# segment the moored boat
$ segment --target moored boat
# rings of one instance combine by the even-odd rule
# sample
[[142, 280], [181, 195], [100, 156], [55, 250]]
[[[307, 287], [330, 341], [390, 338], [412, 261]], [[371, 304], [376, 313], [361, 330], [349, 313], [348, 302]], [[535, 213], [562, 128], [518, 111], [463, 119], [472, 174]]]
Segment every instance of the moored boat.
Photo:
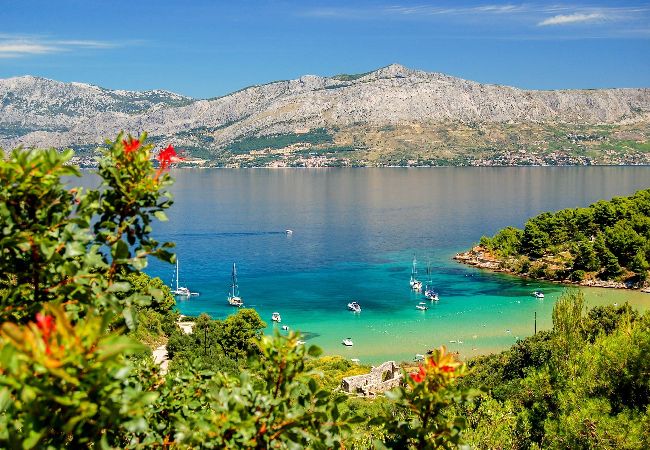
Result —
[[417, 279], [417, 261], [415, 255], [414, 256], [412, 264], [412, 270], [411, 274], [410, 283], [411, 288], [415, 291], [420, 292], [422, 291], [422, 282], [418, 280]]
[[229, 305], [237, 307], [243, 306], [243, 301], [239, 294], [237, 280], [236, 264], [233, 263], [231, 278], [231, 288], [229, 293], [228, 300]]
[[279, 312], [273, 312], [271, 317], [272, 321], [280, 323], [281, 321], [281, 316]]
[[342, 341], [342, 344], [345, 346], [353, 346], [353, 343], [352, 339], [348, 337]]
[[175, 281], [176, 287], [172, 291], [173, 294], [177, 296], [182, 296], [186, 297], [193, 296], [197, 296], [200, 294], [197, 292], [191, 292], [189, 288], [185, 287], [179, 285], [179, 261], [177, 258], [176, 262], [176, 266]]
[[544, 298], [544, 296], [543, 292], [539, 291], [535, 291], [531, 294], [535, 297], [538, 298]]
[[360, 313], [361, 311], [361, 306], [355, 301], [351, 301], [353, 302], [348, 303], [347, 308], [348, 306], [348, 309], [356, 313]]

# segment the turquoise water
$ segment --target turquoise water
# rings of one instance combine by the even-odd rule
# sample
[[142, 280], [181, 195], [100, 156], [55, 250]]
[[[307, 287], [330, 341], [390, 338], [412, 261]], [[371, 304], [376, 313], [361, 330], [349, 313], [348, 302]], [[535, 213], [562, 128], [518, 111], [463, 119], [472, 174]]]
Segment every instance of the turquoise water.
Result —
[[[521, 226], [527, 218], [542, 211], [586, 205], [601, 198], [629, 194], [650, 185], [650, 167], [586, 167], [578, 168], [444, 168], [422, 169], [252, 169], [178, 170], [173, 173], [177, 180], [174, 190], [175, 204], [169, 213], [170, 221], [156, 226], [158, 238], [177, 242], [182, 284], [202, 295], [177, 302], [181, 312], [192, 316], [204, 312], [221, 319], [234, 311], [226, 302], [232, 263], [238, 264], [240, 290], [246, 306], [256, 308], [272, 330], [271, 312], [281, 312], [282, 324], [304, 333], [306, 341], [319, 345], [327, 352], [374, 363], [389, 359], [412, 360], [415, 354], [443, 344], [465, 356], [499, 350], [533, 333], [535, 312], [538, 330], [550, 327], [553, 302], [564, 288], [486, 272], [457, 264], [450, 258], [457, 252], [467, 249], [481, 237], [507, 225]], [[410, 265], [415, 253], [423, 279], [427, 260], [431, 262], [433, 283], [441, 299], [424, 312], [414, 308], [423, 299], [409, 288]], [[631, 301], [637, 306], [646, 309], [650, 294], [592, 289], [585, 291], [591, 304]], [[170, 283], [174, 268], [154, 262], [148, 271]], [[355, 299], [364, 308], [359, 315], [346, 310], [346, 304]], [[529, 294], [540, 288], [547, 296], [540, 301]], [[341, 346], [342, 338], [352, 337], [354, 347]], [[294, 230], [290, 237], [284, 233], [285, 228]]]

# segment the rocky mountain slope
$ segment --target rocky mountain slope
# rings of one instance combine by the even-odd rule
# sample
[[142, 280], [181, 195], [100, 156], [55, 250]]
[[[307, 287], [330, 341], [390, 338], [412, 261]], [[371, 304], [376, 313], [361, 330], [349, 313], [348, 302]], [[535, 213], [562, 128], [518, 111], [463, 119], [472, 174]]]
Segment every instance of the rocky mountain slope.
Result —
[[[391, 65], [366, 74], [328, 77], [309, 76], [250, 87], [220, 98], [195, 100], [163, 91], [134, 92], [109, 90], [78, 83], [64, 83], [32, 77], [23, 77], [0, 80], [0, 147], [9, 148], [20, 144], [26, 146], [85, 147], [102, 142], [122, 129], [135, 133], [146, 130], [155, 139], [171, 139], [188, 148], [189, 152], [212, 160], [239, 164], [263, 157], [265, 164], [298, 152], [303, 157], [327, 157], [332, 155], [362, 165], [429, 160], [452, 163], [462, 153], [459, 163], [477, 161], [502, 148], [512, 151], [557, 151], [543, 134], [577, 135], [582, 142], [612, 143], [611, 133], [624, 133], [613, 140], [636, 142], [628, 149], [644, 157], [650, 119], [650, 89], [619, 89], [532, 91], [503, 86], [482, 84], [445, 75], [414, 70], [398, 65]], [[532, 139], [521, 139], [520, 127], [527, 129]], [[593, 153], [593, 144], [585, 154]]]

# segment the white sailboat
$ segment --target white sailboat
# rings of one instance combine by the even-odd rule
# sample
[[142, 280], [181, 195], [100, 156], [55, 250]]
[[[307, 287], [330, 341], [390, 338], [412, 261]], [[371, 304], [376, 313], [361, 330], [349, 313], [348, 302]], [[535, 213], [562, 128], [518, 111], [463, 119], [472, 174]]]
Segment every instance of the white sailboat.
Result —
[[422, 282], [418, 280], [417, 279], [417, 263], [415, 255], [414, 256], [412, 265], [412, 269], [410, 281], [410, 285], [413, 290], [419, 292], [422, 290]]
[[424, 291], [424, 295], [428, 300], [435, 301], [439, 300], [438, 294], [433, 288], [432, 284], [431, 271], [431, 265], [429, 259], [427, 265], [427, 270], [428, 280], [425, 286]]
[[237, 280], [236, 264], [233, 262], [231, 288], [229, 293], [228, 300], [229, 305], [239, 307], [243, 306], [243, 301], [239, 295]]
[[197, 296], [200, 294], [197, 292], [191, 292], [189, 288], [185, 287], [179, 285], [179, 262], [178, 257], [176, 261], [175, 287], [172, 291], [173, 294], [179, 296], [183, 296], [187, 297], [192, 296]]

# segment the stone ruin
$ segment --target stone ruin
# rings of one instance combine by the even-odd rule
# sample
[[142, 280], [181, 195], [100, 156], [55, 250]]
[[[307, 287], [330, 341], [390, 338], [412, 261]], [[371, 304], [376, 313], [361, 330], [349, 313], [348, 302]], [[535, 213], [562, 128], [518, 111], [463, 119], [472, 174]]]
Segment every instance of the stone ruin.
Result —
[[370, 373], [363, 375], [350, 376], [343, 379], [341, 383], [341, 388], [344, 392], [354, 394], [354, 393], [366, 396], [371, 396], [391, 389], [398, 386], [401, 382], [403, 376], [399, 367], [394, 361], [388, 361], [378, 366], [372, 368]]

